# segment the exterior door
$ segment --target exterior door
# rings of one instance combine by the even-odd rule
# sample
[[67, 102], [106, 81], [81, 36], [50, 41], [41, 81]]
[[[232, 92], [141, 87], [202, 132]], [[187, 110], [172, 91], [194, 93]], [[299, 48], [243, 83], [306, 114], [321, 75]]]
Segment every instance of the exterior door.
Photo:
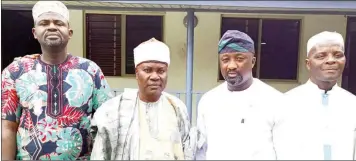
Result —
[[347, 62], [345, 68], [343, 75], [342, 83], [342, 87], [356, 95], [356, 17], [348, 17], [347, 24], [347, 29], [345, 46], [345, 50]]

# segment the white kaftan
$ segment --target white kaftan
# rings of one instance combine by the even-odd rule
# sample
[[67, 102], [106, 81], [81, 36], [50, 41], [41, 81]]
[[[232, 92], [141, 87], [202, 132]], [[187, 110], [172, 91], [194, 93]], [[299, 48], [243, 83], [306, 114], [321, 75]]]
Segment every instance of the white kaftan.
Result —
[[226, 82], [216, 87], [208, 92], [202, 97], [198, 107], [198, 120], [197, 124], [198, 132], [198, 148], [196, 160], [230, 160], [261, 159], [272, 160], [276, 159], [273, 142], [272, 131], [277, 119], [279, 103], [283, 94], [270, 86], [264, 83], [258, 79], [254, 78], [252, 85], [247, 89], [243, 91], [236, 91], [232, 92], [228, 90]]
[[286, 110], [285, 119], [283, 123], [278, 130], [277, 140], [283, 144], [277, 152], [278, 159], [327, 160], [352, 160], [354, 157], [354, 151], [355, 141], [354, 137], [356, 121], [356, 97], [352, 94], [336, 85], [329, 91], [325, 93], [325, 91], [318, 88], [318, 86], [309, 80], [307, 83], [291, 90], [285, 94], [288, 102], [288, 110]]

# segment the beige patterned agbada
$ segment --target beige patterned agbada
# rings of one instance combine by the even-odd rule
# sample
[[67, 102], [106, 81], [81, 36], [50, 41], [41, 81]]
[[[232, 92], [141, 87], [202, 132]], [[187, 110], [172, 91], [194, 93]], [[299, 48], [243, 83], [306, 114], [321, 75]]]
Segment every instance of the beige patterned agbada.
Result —
[[139, 100], [137, 89], [125, 89], [122, 94], [106, 102], [99, 108], [94, 117], [96, 121], [98, 129], [98, 133], [96, 136], [91, 157], [92, 160], [194, 160], [196, 137], [196, 130], [190, 128], [190, 123], [185, 104], [181, 100], [174, 96], [167, 93], [163, 92], [159, 100], [153, 103], [146, 103]]

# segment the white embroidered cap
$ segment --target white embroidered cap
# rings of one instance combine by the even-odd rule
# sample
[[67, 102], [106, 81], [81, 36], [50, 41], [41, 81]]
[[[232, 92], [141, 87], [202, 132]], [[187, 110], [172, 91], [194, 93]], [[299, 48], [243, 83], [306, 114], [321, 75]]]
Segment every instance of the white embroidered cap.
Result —
[[341, 34], [340, 34], [336, 32], [324, 31], [322, 32], [317, 34], [313, 36], [308, 40], [307, 45], [307, 56], [308, 56], [311, 49], [315, 46], [320, 44], [324, 44], [328, 43], [337, 44], [343, 47], [344, 47], [344, 40]]
[[164, 43], [155, 39], [156, 38], [151, 38], [151, 39], [142, 43], [135, 48], [134, 49], [133, 54], [134, 52], [134, 60], [135, 68], [136, 68], [138, 64], [139, 64], [146, 61], [157, 61], [165, 63], [169, 66], [170, 62], [170, 51], [168, 46]]
[[51, 12], [56, 13], [62, 16], [69, 22], [69, 12], [67, 8], [62, 2], [58, 1], [39, 1], [33, 6], [32, 10], [32, 14], [34, 21], [36, 21], [38, 17], [44, 13], [46, 13]]

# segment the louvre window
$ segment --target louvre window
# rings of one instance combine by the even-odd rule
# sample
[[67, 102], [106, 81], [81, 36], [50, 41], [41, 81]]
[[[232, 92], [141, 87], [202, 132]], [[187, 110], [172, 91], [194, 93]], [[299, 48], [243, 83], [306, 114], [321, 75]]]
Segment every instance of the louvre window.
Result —
[[133, 55], [133, 49], [141, 43], [153, 37], [154, 37], [158, 40], [162, 41], [163, 35], [163, 16], [124, 15], [110, 14], [86, 14], [86, 57], [98, 64], [98, 65], [106, 76], [120, 76], [135, 73]]

